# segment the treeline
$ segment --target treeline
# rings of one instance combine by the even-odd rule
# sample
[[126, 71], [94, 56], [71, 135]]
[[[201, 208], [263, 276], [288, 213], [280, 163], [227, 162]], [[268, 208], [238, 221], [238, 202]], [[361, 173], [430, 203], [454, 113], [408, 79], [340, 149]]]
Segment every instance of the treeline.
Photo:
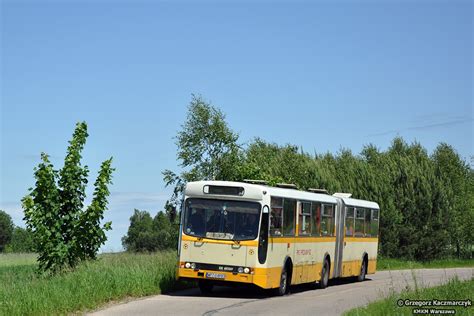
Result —
[[376, 201], [381, 206], [380, 241], [380, 254], [384, 256], [420, 260], [424, 261], [451, 256], [462, 258], [473, 258], [474, 234], [474, 172], [450, 144], [441, 143], [430, 155], [420, 143], [407, 144], [401, 137], [396, 137], [389, 148], [383, 151], [371, 144], [364, 146], [359, 155], [343, 149], [337, 154], [310, 154], [295, 145], [281, 145], [270, 143], [258, 138], [245, 146], [240, 144], [238, 135], [229, 128], [222, 112], [199, 97], [193, 96], [186, 120], [176, 138], [178, 149], [177, 156], [183, 171], [179, 174], [167, 169], [163, 172], [165, 182], [175, 188], [169, 203], [179, 206], [184, 186], [187, 181], [208, 180], [220, 180], [241, 181], [245, 179], [263, 179], [272, 184], [280, 182], [297, 184], [298, 189], [323, 188], [331, 192], [350, 192], [354, 198]]
[[144, 252], [149, 252], [168, 249], [176, 249], [178, 242], [178, 232], [179, 222], [176, 211], [171, 205], [167, 205], [165, 212], [158, 212], [153, 219], [148, 211], [142, 211], [135, 209], [133, 214], [130, 218], [130, 225], [127, 233], [122, 239], [122, 244], [127, 251]]
[[33, 236], [32, 232], [24, 228], [20, 227], [14, 225], [10, 215], [0, 209], [0, 253], [5, 252], [25, 253], [34, 251], [34, 247]]
[[420, 260], [431, 260], [452, 255], [465, 258], [472, 258], [474, 235], [474, 177], [472, 169], [463, 161], [452, 147], [446, 144], [440, 144], [431, 155], [418, 143], [407, 144], [402, 138], [395, 138], [387, 151], [381, 151], [372, 145], [366, 145], [358, 156], [347, 150], [343, 150], [337, 154], [307, 154], [295, 146], [290, 145], [280, 146], [257, 140], [248, 146], [241, 164], [241, 169], [249, 173], [235, 176], [236, 181], [249, 176], [274, 182], [295, 183], [300, 189], [315, 188], [326, 188], [330, 193], [339, 192], [350, 192], [356, 198], [376, 201], [381, 208], [380, 239], [380, 253], [384, 256]]

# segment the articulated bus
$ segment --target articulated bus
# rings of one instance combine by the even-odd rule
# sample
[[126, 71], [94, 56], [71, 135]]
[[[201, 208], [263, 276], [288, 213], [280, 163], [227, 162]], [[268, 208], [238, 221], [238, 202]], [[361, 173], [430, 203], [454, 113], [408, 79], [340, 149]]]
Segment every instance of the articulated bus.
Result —
[[360, 281], [364, 280], [366, 275], [375, 273], [378, 247], [379, 205], [374, 202], [350, 198], [350, 194], [344, 193], [327, 194], [320, 190], [300, 191], [290, 185], [270, 186], [254, 181], [238, 182], [216, 181], [191, 182], [186, 185], [181, 216], [177, 274], [177, 278], [197, 279], [202, 293], [210, 293], [215, 284], [243, 283], [254, 284], [264, 289], [273, 289], [278, 296], [288, 293], [290, 285], [312, 283], [321, 288], [327, 287], [329, 279], [343, 277], [356, 277]]

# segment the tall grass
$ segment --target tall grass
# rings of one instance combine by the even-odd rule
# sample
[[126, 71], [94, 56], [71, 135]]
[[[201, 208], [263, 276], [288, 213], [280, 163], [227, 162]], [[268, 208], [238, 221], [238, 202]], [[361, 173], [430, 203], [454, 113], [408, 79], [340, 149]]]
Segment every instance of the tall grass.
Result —
[[422, 262], [390, 258], [380, 257], [379, 255], [377, 262], [377, 270], [392, 270], [409, 269], [432, 268], [444, 268], [467, 267], [474, 267], [474, 259], [447, 259], [435, 260], [426, 262]]
[[162, 252], [151, 254], [132, 254], [126, 253], [101, 255], [97, 261], [85, 262], [80, 265], [73, 271], [50, 277], [44, 277], [36, 274], [36, 264], [22, 265], [0, 265], [0, 315], [40, 315], [63, 314], [76, 311], [83, 311], [93, 309], [109, 301], [119, 300], [128, 297], [136, 297], [157, 294], [171, 289], [175, 283], [175, 270], [177, 258], [175, 252]]
[[13, 253], [9, 254], [0, 254], [0, 268], [2, 267], [9, 266], [28, 265], [35, 264], [37, 256], [36, 254], [30, 253]]
[[473, 315], [473, 307], [430, 306], [426, 307], [406, 306], [401, 307], [397, 306], [397, 301], [406, 299], [413, 300], [461, 300], [474, 299], [474, 279], [464, 281], [454, 278], [443, 285], [431, 288], [420, 288], [415, 284], [415, 288], [406, 290], [399, 294], [393, 293], [387, 298], [371, 303], [365, 307], [352, 309], [343, 315], [348, 316], [385, 315], [414, 315], [413, 309], [419, 309], [456, 309], [455, 315]]

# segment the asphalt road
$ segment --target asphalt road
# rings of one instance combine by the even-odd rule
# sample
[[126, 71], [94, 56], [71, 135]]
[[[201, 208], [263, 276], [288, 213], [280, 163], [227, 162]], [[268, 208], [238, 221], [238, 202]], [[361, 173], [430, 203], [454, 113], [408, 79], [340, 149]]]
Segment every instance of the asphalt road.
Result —
[[[339, 315], [345, 311], [385, 297], [392, 291], [398, 292], [409, 286], [413, 288], [415, 275], [418, 286], [428, 287], [443, 283], [456, 275], [463, 280], [474, 278], [474, 268], [453, 268], [451, 269], [429, 269], [386, 271], [378, 272], [374, 275], [369, 275], [367, 280], [363, 282], [356, 282], [344, 279], [331, 281], [328, 288], [321, 290], [308, 285], [294, 286], [291, 290], [292, 294], [281, 297], [273, 297], [266, 291], [251, 287], [237, 287], [233, 288], [216, 287], [212, 296], [201, 296], [199, 289], [191, 289], [168, 294], [149, 297], [109, 307], [95, 312], [91, 315], [203, 315], [236, 315], [240, 316], [253, 315]], [[466, 293], [466, 297], [460, 299], [472, 298], [472, 294]]]

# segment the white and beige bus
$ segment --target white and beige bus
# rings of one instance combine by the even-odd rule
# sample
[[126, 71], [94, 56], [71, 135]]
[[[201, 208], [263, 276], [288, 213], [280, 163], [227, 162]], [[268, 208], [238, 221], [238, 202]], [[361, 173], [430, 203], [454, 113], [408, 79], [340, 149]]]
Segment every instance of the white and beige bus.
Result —
[[218, 181], [189, 182], [186, 186], [181, 216], [180, 235], [178, 250], [179, 260], [177, 274], [178, 278], [198, 279], [201, 291], [208, 294], [214, 285], [235, 282], [254, 284], [265, 289], [274, 289], [279, 296], [288, 293], [290, 285], [305, 283], [314, 283], [321, 288], [326, 288], [329, 279], [355, 276], [360, 281], [365, 280], [365, 274], [375, 274], [378, 244], [379, 208], [378, 203], [350, 198], [350, 194], [336, 193], [332, 196], [319, 190], [303, 191], [298, 190], [289, 185], [268, 186], [257, 181], [236, 182]]

